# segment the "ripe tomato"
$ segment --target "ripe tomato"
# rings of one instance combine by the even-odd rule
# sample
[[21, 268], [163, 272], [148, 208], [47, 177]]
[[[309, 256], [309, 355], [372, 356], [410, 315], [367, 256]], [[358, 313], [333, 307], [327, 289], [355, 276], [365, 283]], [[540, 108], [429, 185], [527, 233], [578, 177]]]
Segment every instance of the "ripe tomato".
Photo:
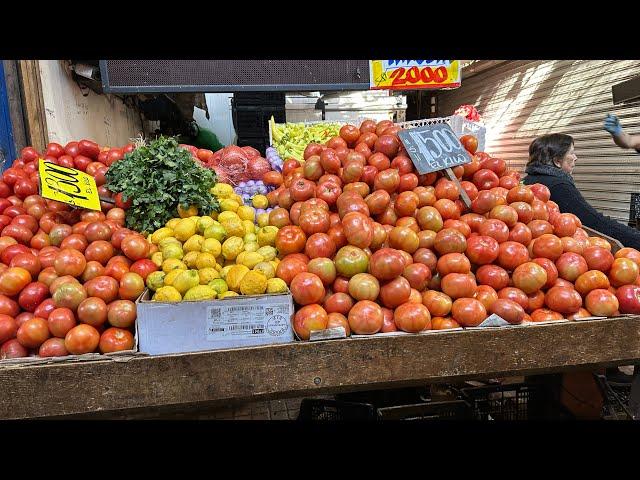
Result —
[[56, 308], [54, 302], [52, 298], [48, 298], [44, 301], [39, 305], [38, 305], [34, 312], [33, 311], [34, 316], [42, 318], [47, 319], [52, 311]]
[[41, 264], [39, 259], [34, 255], [30, 253], [19, 253], [12, 258], [9, 267], [19, 267], [23, 268], [29, 272], [32, 278], [37, 278], [41, 270]]
[[420, 292], [424, 291], [431, 279], [431, 271], [427, 266], [421, 263], [413, 263], [406, 266], [403, 272], [403, 277], [407, 279], [412, 289], [414, 289]]
[[118, 292], [120, 299], [129, 300], [135, 300], [142, 294], [145, 288], [145, 282], [139, 274], [132, 272], [126, 272], [121, 278]]
[[515, 270], [516, 267], [530, 260], [529, 253], [526, 247], [518, 242], [507, 241], [501, 244], [500, 244], [498, 257], [497, 259], [498, 265], [507, 270]]
[[441, 286], [443, 292], [453, 299], [464, 297], [473, 297], [476, 292], [477, 286], [475, 279], [468, 274], [451, 273], [443, 276], [442, 275]]
[[448, 253], [439, 258], [436, 266], [438, 273], [443, 277], [451, 273], [455, 273], [468, 274], [471, 270], [471, 265], [469, 259], [464, 255], [460, 253]]
[[19, 295], [18, 302], [20, 306], [23, 309], [29, 312], [34, 312], [39, 305], [49, 296], [49, 290], [48, 286], [40, 282], [31, 282], [23, 288]]
[[369, 259], [365, 251], [357, 247], [351, 245], [347, 245], [339, 250], [334, 260], [336, 267], [337, 273], [342, 276], [349, 278], [359, 273], [366, 273], [369, 263]]
[[384, 315], [381, 307], [372, 301], [367, 300], [363, 300], [358, 302], [353, 306], [348, 315], [348, 320], [351, 331], [356, 334], [374, 334], [381, 330], [384, 320]]
[[594, 289], [588, 293], [585, 299], [585, 307], [592, 315], [597, 316], [611, 317], [619, 310], [619, 302], [615, 295], [608, 290], [604, 289]]
[[0, 314], [0, 343], [3, 343], [11, 339], [16, 337], [17, 332], [18, 328], [18, 324], [14, 318], [8, 315], [4, 314]]
[[411, 287], [407, 279], [403, 277], [398, 277], [382, 285], [380, 292], [380, 297], [382, 304], [388, 308], [394, 308], [404, 303], [409, 299], [411, 292]]
[[429, 310], [432, 316], [437, 316], [444, 317], [450, 313], [452, 305], [452, 299], [447, 295], [441, 292], [434, 290], [428, 290], [422, 293], [422, 302]]
[[129, 269], [130, 271], [139, 275], [146, 281], [146, 279], [149, 274], [158, 270], [158, 266], [152, 261], [148, 259], [141, 259], [136, 261], [131, 265]]
[[546, 308], [542, 308], [535, 310], [531, 313], [530, 317], [532, 322], [539, 322], [557, 320], [561, 320], [564, 318], [562, 314], [556, 311], [551, 310]]
[[402, 275], [405, 267], [403, 258], [398, 250], [391, 248], [382, 248], [374, 253], [369, 260], [369, 264], [368, 269], [370, 274], [382, 281], [391, 280]]
[[50, 334], [47, 321], [38, 317], [33, 317], [22, 324], [17, 331], [16, 338], [21, 345], [27, 348], [37, 348], [46, 340], [50, 337]]
[[[467, 247], [467, 242], [465, 236], [460, 232], [458, 230], [446, 228], [438, 231], [434, 243], [434, 247], [437, 252], [442, 255], [449, 253], [464, 253]], [[426, 209], [430, 207], [422, 207]]]
[[135, 344], [133, 335], [127, 330], [111, 327], [104, 331], [100, 337], [99, 344], [99, 349], [101, 353], [109, 353], [119, 351], [133, 350]]
[[489, 311], [494, 302], [499, 299], [497, 292], [491, 287], [487, 285], [482, 285], [477, 288], [475, 295], [472, 297], [474, 298], [482, 303], [486, 310]]
[[464, 148], [472, 155], [476, 153], [478, 147], [478, 143], [477, 138], [473, 135], [468, 134], [460, 137], [460, 141]]
[[406, 332], [417, 333], [431, 328], [431, 315], [427, 307], [421, 304], [409, 303], [405, 303], [396, 308], [394, 314], [394, 321], [398, 329]]
[[[417, 233], [408, 227], [395, 226], [391, 231], [388, 236], [389, 243], [390, 247], [413, 254], [419, 247], [419, 239]], [[436, 241], [437, 243], [437, 236]]]
[[500, 247], [498, 240], [491, 236], [480, 233], [478, 236], [470, 237], [467, 241], [467, 246], [465, 252], [470, 261], [477, 265], [484, 265], [492, 263], [498, 258]]
[[478, 284], [490, 286], [497, 291], [501, 290], [509, 285], [509, 275], [506, 270], [496, 265], [482, 265], [476, 272], [476, 279]]
[[294, 226], [285, 226], [278, 231], [275, 241], [275, 245], [280, 254], [285, 255], [292, 253], [298, 253], [303, 251], [306, 243], [306, 236], [304, 232], [300, 227]]
[[524, 320], [525, 312], [521, 305], [513, 301], [506, 299], [499, 299], [494, 302], [489, 310], [489, 314], [496, 314], [511, 324], [520, 324]]
[[[611, 285], [615, 287], [619, 287], [625, 285], [635, 283], [638, 278], [639, 271], [638, 266], [634, 261], [627, 258], [616, 258], [613, 262], [609, 272], [609, 277]], [[0, 288], [2, 284], [1, 278], [4, 272], [0, 273]]]
[[590, 270], [580, 275], [575, 282], [575, 290], [583, 296], [596, 289], [607, 289], [611, 286], [609, 280], [605, 273], [597, 270]]
[[23, 268], [19, 267], [10, 267], [0, 272], [0, 295], [12, 296], [16, 295], [31, 282], [31, 276], [29, 272]]
[[636, 285], [625, 285], [618, 288], [616, 292], [616, 296], [619, 302], [619, 308], [621, 313], [636, 314], [640, 314], [640, 287]]
[[318, 330], [323, 330], [327, 328], [328, 320], [327, 312], [319, 305], [315, 304], [303, 306], [295, 315], [293, 324], [296, 335], [302, 340], [308, 340], [310, 336], [311, 331]]
[[507, 287], [498, 291], [498, 298], [511, 300], [517, 303], [523, 307], [523, 309], [527, 310], [529, 305], [529, 299], [526, 293], [518, 288], [512, 287]]
[[574, 282], [579, 276], [588, 271], [588, 265], [582, 256], [572, 252], [568, 252], [562, 254], [556, 261], [555, 263], [560, 277], [570, 282]]
[[70, 354], [81, 354], [94, 352], [99, 344], [100, 338], [100, 334], [93, 326], [86, 324], [79, 324], [71, 329], [65, 336], [65, 346]]
[[541, 289], [545, 285], [548, 280], [545, 269], [537, 263], [533, 262], [527, 262], [520, 265], [513, 271], [512, 278], [514, 286], [522, 290], [527, 294], [531, 294]]
[[551, 288], [555, 283], [558, 278], [558, 271], [555, 264], [552, 260], [545, 258], [536, 258], [532, 261], [543, 267], [547, 276], [547, 281], [543, 287], [544, 288]]
[[571, 314], [577, 312], [582, 306], [582, 299], [579, 293], [572, 288], [562, 287], [555, 286], [548, 290], [545, 296], [545, 303], [550, 309], [563, 314]]
[[49, 330], [54, 337], [64, 338], [69, 331], [77, 325], [76, 319], [72, 310], [64, 307], [62, 308], [56, 308], [52, 311], [50, 313], [47, 320]]
[[79, 321], [93, 326], [97, 327], [105, 323], [107, 319], [108, 308], [106, 303], [102, 299], [95, 297], [89, 297], [80, 303], [77, 309], [77, 316]]
[[[105, 303], [110, 303], [118, 298], [119, 285], [118, 280], [109, 276], [99, 276], [85, 283], [86, 295], [93, 297], [98, 297], [105, 301]], [[117, 262], [114, 265], [121, 263]]]
[[38, 352], [38, 356], [43, 357], [52, 357], [65, 356], [69, 354], [66, 348], [64, 343], [64, 339], [60, 338], [49, 338], [40, 346]]
[[478, 300], [471, 298], [460, 298], [453, 302], [452, 309], [452, 315], [453, 319], [463, 326], [468, 327], [478, 326], [487, 316], [486, 310], [483, 304]]
[[331, 295], [324, 301], [323, 307], [328, 314], [334, 313], [340, 313], [344, 315], [348, 315], [348, 313], [354, 305], [354, 301], [351, 296], [346, 293], [339, 292]]
[[292, 280], [290, 287], [291, 292], [294, 299], [299, 305], [307, 305], [321, 302], [325, 295], [325, 289], [322, 281], [316, 274], [305, 272], [298, 273]]
[[54, 266], [56, 273], [61, 276], [66, 275], [70, 275], [74, 277], [79, 277], [83, 272], [86, 266], [86, 260], [83, 254], [76, 250], [67, 248], [61, 250], [56, 254], [53, 266]]

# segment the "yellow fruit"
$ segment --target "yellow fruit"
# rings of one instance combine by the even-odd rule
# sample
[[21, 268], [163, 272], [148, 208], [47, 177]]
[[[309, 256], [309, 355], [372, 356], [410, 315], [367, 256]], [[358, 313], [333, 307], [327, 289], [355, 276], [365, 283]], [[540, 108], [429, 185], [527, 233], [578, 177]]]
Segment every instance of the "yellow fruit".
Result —
[[259, 227], [264, 227], [268, 225], [269, 225], [269, 214], [267, 213], [262, 213], [257, 216], [257, 223]]
[[244, 234], [255, 234], [256, 230], [256, 227], [253, 221], [249, 220], [242, 220], [242, 222], [244, 229]]
[[173, 229], [177, 224], [180, 220], [180, 218], [173, 218], [167, 222], [165, 226], [168, 228]]
[[253, 267], [253, 270], [258, 271], [265, 275], [266, 279], [270, 279], [275, 277], [275, 269], [273, 265], [269, 262], [264, 261], [259, 263]]
[[170, 228], [166, 227], [162, 227], [154, 232], [151, 236], [151, 242], [157, 245], [162, 240], [165, 238], [172, 237], [173, 235], [173, 230]]
[[263, 246], [263, 247], [258, 248], [257, 253], [261, 254], [265, 259], [266, 261], [270, 261], [277, 257], [277, 251], [274, 247], [270, 246]]
[[214, 257], [218, 257], [221, 253], [222, 249], [221, 243], [217, 239], [213, 238], [208, 238], [204, 240], [201, 249], [201, 253], [211, 253]]
[[158, 244], [159, 249], [161, 250], [170, 245], [174, 244], [179, 246], [182, 247], [182, 243], [175, 238], [176, 237], [170, 236], [172, 237], [167, 237], [161, 240]]
[[162, 255], [163, 253], [163, 258], [168, 259], [178, 259], [178, 260], [183, 258], [184, 254], [183, 250], [181, 246], [177, 244], [170, 244], [161, 250]]
[[186, 264], [178, 259], [173, 258], [169, 258], [162, 262], [162, 269], [164, 273], [168, 273], [173, 270], [186, 270], [187, 268]]
[[184, 295], [183, 300], [188, 301], [199, 301], [215, 299], [217, 295], [217, 293], [214, 289], [207, 285], [199, 285], [189, 289]]
[[241, 220], [248, 220], [252, 222], [252, 224], [255, 220], [255, 211], [253, 207], [243, 205], [238, 208], [237, 213]]
[[266, 292], [270, 294], [280, 293], [287, 292], [287, 284], [282, 279], [278, 278], [272, 278], [267, 281], [267, 285]]
[[265, 195], [258, 194], [253, 197], [252, 202], [253, 207], [258, 208], [266, 209], [269, 205], [269, 201]]
[[224, 228], [220, 223], [216, 225], [212, 225], [206, 228], [204, 232], [204, 238], [209, 239], [211, 238], [221, 242], [226, 238], [226, 232]]
[[213, 225], [214, 220], [209, 216], [201, 216], [197, 223], [197, 232], [202, 235], [203, 235], [207, 227]]
[[160, 268], [164, 260], [162, 252], [157, 252], [153, 254], [152, 253], [151, 260]]
[[244, 295], [257, 295], [264, 294], [266, 290], [267, 286], [267, 280], [266, 276], [262, 273], [258, 271], [249, 271], [243, 278], [240, 284], [240, 292]]
[[199, 276], [197, 270], [186, 270], [177, 275], [172, 284], [174, 288], [183, 295], [189, 289], [200, 284]]
[[245, 228], [241, 220], [237, 218], [224, 219], [221, 223], [228, 237], [233, 236], [244, 237], [245, 233]]
[[240, 206], [244, 204], [244, 200], [243, 200], [242, 196], [239, 195], [234, 193], [235, 194], [230, 195], [228, 198], [233, 200], [237, 202]]
[[215, 279], [207, 284], [217, 292], [218, 296], [228, 291], [228, 287], [226, 283], [223, 279]]
[[277, 267], [279, 262], [275, 261], [278, 259], [273, 260], [269, 261], [269, 262], [274, 268], [275, 269], [277, 270]]
[[246, 266], [250, 269], [252, 269], [258, 264], [264, 261], [264, 257], [256, 252], [246, 252], [241, 262], [236, 259], [237, 263], [240, 263]]
[[211, 188], [210, 192], [217, 197], [225, 198], [234, 193], [233, 188], [231, 185], [223, 183], [218, 183], [212, 188]]
[[230, 219], [235, 219], [240, 220], [236, 213], [234, 212], [228, 211], [224, 211], [219, 214], [217, 221], [221, 224], [226, 221]]
[[257, 242], [257, 238], [255, 234], [256, 233], [247, 233], [243, 238], [244, 242], [246, 243]]
[[215, 268], [219, 273], [221, 272], [223, 268], [221, 264], [219, 263], [218, 262]]
[[178, 222], [174, 229], [175, 238], [182, 242], [186, 241], [196, 233], [196, 226], [195, 222], [187, 218], [184, 218]]
[[214, 221], [217, 220], [218, 216], [219, 213], [217, 211], [213, 211], [209, 213], [209, 217], [211, 217]]
[[244, 245], [243, 239], [237, 236], [232, 236], [226, 240], [222, 245], [222, 254], [226, 260], [234, 260], [239, 253], [243, 251]]
[[215, 267], [216, 263], [215, 257], [209, 253], [199, 253], [195, 263], [197, 269], [211, 268]]
[[205, 239], [200, 235], [195, 234], [186, 241], [183, 246], [183, 250], [186, 252], [200, 252], [203, 243]]
[[221, 278], [225, 280], [226, 282], [226, 278], [228, 271], [235, 265], [230, 265], [222, 268], [219, 273], [220, 273]]
[[185, 218], [193, 216], [198, 214], [198, 209], [195, 205], [191, 205], [187, 208], [184, 208], [181, 206], [179, 204], [177, 209], [178, 213], [181, 218]]
[[188, 252], [183, 258], [182, 261], [186, 264], [188, 268], [196, 268], [196, 260], [198, 256], [200, 253], [196, 251], [190, 251], [192, 252]]
[[275, 239], [279, 229], [274, 226], [266, 226], [259, 229], [257, 234], [258, 244], [261, 246], [269, 245], [272, 246], [275, 244]]
[[155, 291], [159, 289], [164, 285], [164, 281], [165, 273], [161, 271], [156, 271], [149, 274], [146, 279], [146, 286], [150, 289]]
[[258, 244], [254, 242], [249, 242], [251, 243], [245, 243], [244, 249], [248, 252], [255, 252], [258, 250], [259, 246]]
[[171, 271], [166, 274], [163, 280], [164, 285], [167, 286], [173, 286], [173, 284], [178, 275], [187, 270], [185, 269], [176, 269]]
[[222, 212], [226, 211], [237, 212], [238, 209], [240, 205], [236, 200], [228, 199], [223, 199], [219, 202], [220, 204], [220, 208]]
[[219, 299], [222, 299], [234, 296], [238, 296], [239, 294], [233, 291], [226, 291], [218, 296]]
[[234, 265], [228, 272], [226, 276], [225, 280], [230, 290], [234, 291], [239, 292], [241, 282], [244, 276], [250, 271], [249, 268], [243, 265]]
[[152, 298], [152, 300], [160, 302], [181, 302], [182, 298], [181, 294], [173, 287], [169, 286], [165, 286], [158, 289]]
[[197, 230], [197, 225], [201, 217], [197, 216], [191, 216], [187, 218], [186, 219], [192, 222], [196, 227]]
[[221, 278], [219, 272], [214, 268], [205, 268], [198, 271], [201, 286], [202, 285], [209, 284], [212, 280]]
[[243, 251], [239, 253], [233, 262], [233, 263], [238, 264], [243, 264], [243, 261], [247, 253], [246, 251]]

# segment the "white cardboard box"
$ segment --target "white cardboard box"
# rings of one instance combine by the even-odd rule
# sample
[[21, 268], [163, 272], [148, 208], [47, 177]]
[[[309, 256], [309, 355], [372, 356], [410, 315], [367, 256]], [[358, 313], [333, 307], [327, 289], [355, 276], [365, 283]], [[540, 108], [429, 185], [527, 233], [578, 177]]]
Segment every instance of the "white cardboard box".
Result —
[[147, 290], [137, 303], [137, 331], [139, 351], [153, 355], [246, 347], [261, 345], [286, 343], [294, 341], [292, 322], [294, 311], [293, 299], [290, 293], [265, 295], [231, 297], [220, 300], [200, 301], [173, 303], [150, 302], [150, 294]]

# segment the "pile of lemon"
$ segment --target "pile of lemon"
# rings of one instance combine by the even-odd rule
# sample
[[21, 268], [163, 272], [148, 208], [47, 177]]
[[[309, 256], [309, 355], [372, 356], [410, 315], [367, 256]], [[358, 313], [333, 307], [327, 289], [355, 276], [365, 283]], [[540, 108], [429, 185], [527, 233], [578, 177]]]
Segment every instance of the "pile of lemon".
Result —
[[210, 190], [218, 199], [221, 212], [198, 217], [193, 210], [178, 210], [180, 218], [172, 218], [166, 225], [149, 236], [149, 240], [160, 249], [150, 258], [162, 269], [152, 273], [146, 279], [146, 286], [154, 293], [152, 300], [162, 302], [194, 301], [226, 298], [232, 296], [287, 292], [286, 283], [274, 275], [278, 264], [277, 251], [274, 246], [278, 228], [268, 225], [268, 214], [255, 215], [255, 207], [243, 205], [242, 198], [234, 192], [230, 185], [219, 183]]

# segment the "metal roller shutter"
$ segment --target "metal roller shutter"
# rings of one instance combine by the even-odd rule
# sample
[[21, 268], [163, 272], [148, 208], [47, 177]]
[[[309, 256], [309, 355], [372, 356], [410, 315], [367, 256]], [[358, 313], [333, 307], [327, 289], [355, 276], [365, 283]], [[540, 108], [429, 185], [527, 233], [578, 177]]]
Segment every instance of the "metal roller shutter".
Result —
[[574, 176], [577, 186], [590, 203], [601, 212], [627, 224], [629, 217], [630, 194], [640, 192], [640, 156], [632, 150], [624, 150], [617, 147], [602, 126], [606, 113], [615, 113], [628, 133], [640, 134], [640, 104], [613, 106], [611, 86], [640, 75], [640, 61], [616, 61], [572, 60], [548, 61], [509, 61], [463, 80], [461, 89], [439, 93], [439, 115], [444, 116], [451, 115], [460, 104], [474, 104], [483, 117], [487, 130], [487, 151], [506, 160], [510, 168], [523, 171], [528, 159], [528, 146], [533, 139], [540, 135], [550, 133], [565, 133], [574, 136], [577, 161]]

